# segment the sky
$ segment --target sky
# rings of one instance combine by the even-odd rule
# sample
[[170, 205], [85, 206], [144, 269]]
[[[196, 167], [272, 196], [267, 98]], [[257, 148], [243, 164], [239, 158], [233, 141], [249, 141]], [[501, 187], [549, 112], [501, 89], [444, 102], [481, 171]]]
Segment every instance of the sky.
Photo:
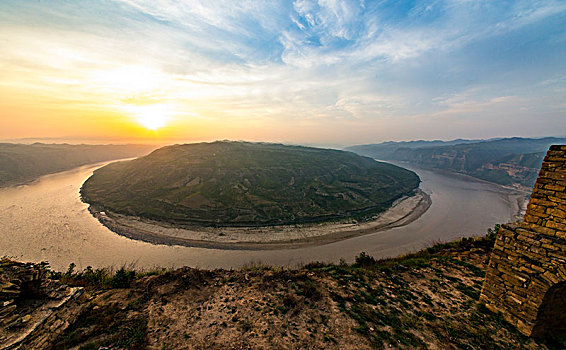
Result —
[[192, 142], [224, 139], [312, 144], [341, 145], [384, 142], [389, 140], [566, 136], [566, 1], [506, 0], [355, 1], [321, 0], [248, 1], [100, 0], [0, 0], [0, 140], [78, 140], [94, 142]]

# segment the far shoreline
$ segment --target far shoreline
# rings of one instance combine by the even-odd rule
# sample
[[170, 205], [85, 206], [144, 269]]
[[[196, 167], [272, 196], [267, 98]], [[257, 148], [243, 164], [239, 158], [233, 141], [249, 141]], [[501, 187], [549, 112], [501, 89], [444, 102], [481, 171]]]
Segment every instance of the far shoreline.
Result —
[[[217, 228], [203, 227], [189, 229], [176, 227], [166, 223], [99, 210], [90, 205], [89, 212], [103, 225], [116, 234], [132, 239], [158, 245], [173, 245], [211, 249], [234, 250], [263, 250], [294, 249], [309, 246], [317, 246], [340, 241], [355, 237], [379, 232], [406, 225], [418, 219], [430, 208], [432, 201], [429, 195], [417, 187], [412, 195], [403, 197], [393, 203], [391, 207], [370, 220], [358, 223], [357, 221], [278, 226]], [[246, 240], [251, 236], [255, 240]]]
[[76, 172], [82, 169], [91, 169], [99, 168], [108, 164], [113, 163], [132, 160], [138, 157], [129, 157], [127, 158], [120, 158], [108, 160], [93, 162], [95, 163], [88, 163], [67, 169], [63, 169], [39, 175], [34, 176], [24, 179], [10, 181], [0, 185], [0, 190], [8, 189], [12, 189], [33, 184], [38, 183], [47, 178], [61, 174], [68, 173]]

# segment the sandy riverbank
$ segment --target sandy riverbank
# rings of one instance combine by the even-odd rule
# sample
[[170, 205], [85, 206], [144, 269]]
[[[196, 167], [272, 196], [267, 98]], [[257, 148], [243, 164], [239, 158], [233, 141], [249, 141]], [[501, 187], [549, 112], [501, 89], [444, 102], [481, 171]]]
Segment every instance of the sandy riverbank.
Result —
[[431, 204], [430, 196], [418, 188], [413, 195], [399, 199], [386, 211], [376, 216], [373, 220], [359, 223], [355, 221], [311, 224], [262, 227], [223, 227], [219, 228], [207, 227], [184, 228], [176, 227], [170, 224], [146, 219], [109, 212], [99, 212], [90, 207], [91, 212], [101, 223], [114, 232], [122, 236], [155, 244], [175, 245], [221, 249], [247, 249], [255, 250], [297, 248], [312, 245], [319, 245], [339, 241], [349, 238], [377, 232], [409, 224], [425, 213]]

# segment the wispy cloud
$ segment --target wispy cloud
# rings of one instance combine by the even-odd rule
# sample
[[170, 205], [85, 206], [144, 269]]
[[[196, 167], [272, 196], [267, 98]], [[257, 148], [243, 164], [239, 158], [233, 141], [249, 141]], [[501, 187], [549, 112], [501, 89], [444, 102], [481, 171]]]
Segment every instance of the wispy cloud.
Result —
[[[83, 4], [63, 1], [31, 2], [8, 0], [0, 4], [0, 91], [13, 102], [36, 98], [54, 105], [64, 100], [66, 108], [77, 106], [126, 112], [139, 105], [166, 104], [176, 120], [190, 119], [209, 120], [215, 123], [255, 123], [259, 131], [284, 125], [319, 125], [322, 131], [334, 127], [343, 132], [342, 142], [411, 137], [401, 131], [411, 118], [428, 119], [434, 137], [459, 132], [460, 122], [450, 126], [451, 117], [477, 124], [476, 130], [491, 130], [489, 118], [515, 114], [525, 126], [538, 110], [552, 123], [566, 129], [563, 103], [553, 102], [566, 100], [566, 82], [558, 77], [566, 75], [566, 4], [562, 1], [504, 1], [422, 0], [413, 2], [357, 0], [231, 1], [118, 0]], [[0, 114], [3, 128], [11, 116]], [[282, 129], [279, 139], [285, 139], [289, 129]], [[218, 137], [240, 137], [229, 133]]]

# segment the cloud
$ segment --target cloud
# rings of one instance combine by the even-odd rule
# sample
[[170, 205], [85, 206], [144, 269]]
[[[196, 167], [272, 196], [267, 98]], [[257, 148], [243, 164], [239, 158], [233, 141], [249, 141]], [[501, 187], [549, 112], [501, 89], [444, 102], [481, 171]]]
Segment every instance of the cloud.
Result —
[[[380, 125], [386, 135], [387, 125], [416, 116], [434, 121], [435, 116], [466, 118], [486, 129], [490, 127], [480, 113], [496, 118], [503, 108], [511, 114], [519, 103], [530, 112], [537, 109], [559, 119], [561, 101], [566, 99], [566, 80], [557, 78], [566, 73], [566, 46], [555, 44], [566, 36], [566, 4], [562, 1], [519, 0], [510, 2], [437, 0], [421, 0], [413, 2], [356, 0], [232, 1], [117, 0], [105, 2], [94, 1], [87, 7], [73, 2], [26, 2], [7, 0], [0, 5], [1, 91], [11, 91], [13, 99], [31, 95], [47, 100], [69, 99], [88, 105], [99, 100], [98, 108], [115, 108], [121, 104], [168, 103], [178, 116], [233, 122], [244, 120], [275, 124], [328, 123], [348, 121], [349, 125]], [[522, 111], [521, 118], [529, 117]]]

